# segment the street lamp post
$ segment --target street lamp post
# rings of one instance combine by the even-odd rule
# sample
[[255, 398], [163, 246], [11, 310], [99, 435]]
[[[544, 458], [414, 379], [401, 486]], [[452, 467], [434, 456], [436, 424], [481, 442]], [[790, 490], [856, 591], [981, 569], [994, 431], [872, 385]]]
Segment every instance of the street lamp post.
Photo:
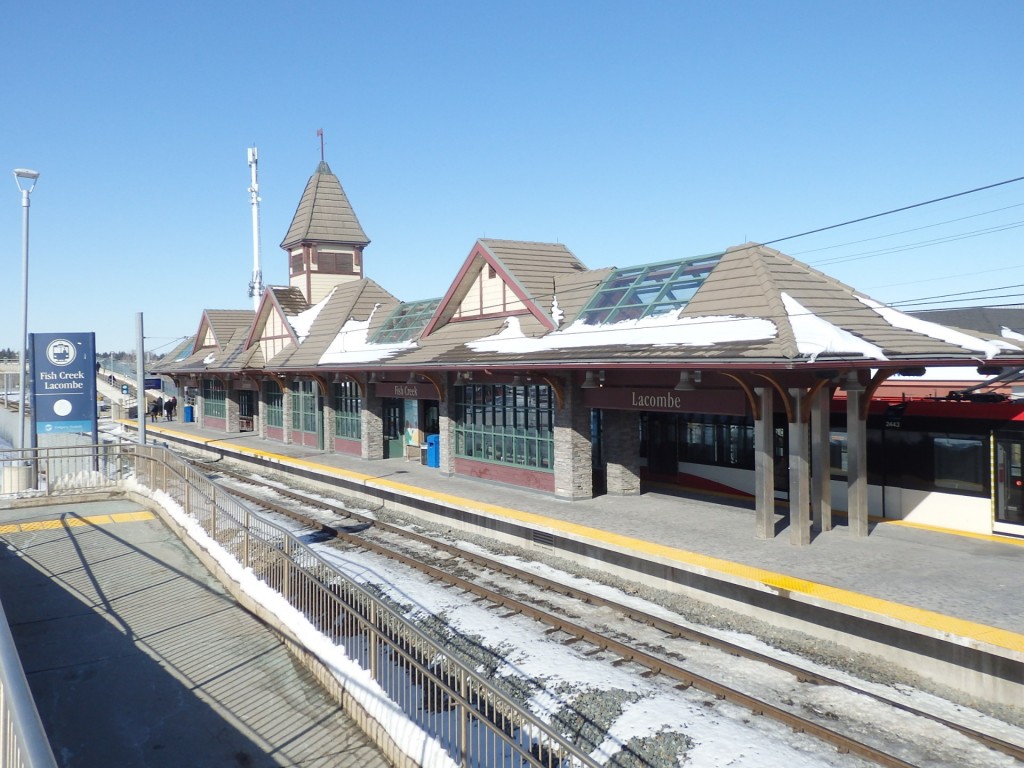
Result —
[[13, 172], [22, 197], [23, 219], [22, 286], [22, 325], [19, 354], [19, 449], [25, 450], [25, 429], [27, 364], [26, 357], [28, 334], [28, 281], [29, 259], [29, 218], [30, 196], [40, 174], [36, 171], [17, 167]]

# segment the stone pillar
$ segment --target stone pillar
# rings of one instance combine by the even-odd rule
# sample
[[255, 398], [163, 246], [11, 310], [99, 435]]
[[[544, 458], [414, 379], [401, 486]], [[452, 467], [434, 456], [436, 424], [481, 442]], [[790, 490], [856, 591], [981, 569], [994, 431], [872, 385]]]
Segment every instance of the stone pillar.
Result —
[[603, 435], [602, 446], [605, 458], [607, 491], [609, 495], [627, 496], [640, 495], [640, 448], [639, 413], [631, 411], [607, 410], [602, 412], [603, 424]]
[[584, 406], [581, 392], [565, 386], [562, 408], [558, 408], [556, 402], [554, 416], [554, 450], [555, 496], [571, 500], [593, 498], [592, 455], [590, 435], [590, 409]]
[[811, 467], [812, 477], [811, 494], [812, 524], [818, 531], [830, 531], [832, 527], [830, 434], [830, 409], [831, 391], [827, 385], [820, 388], [814, 397], [811, 412]]
[[789, 425], [789, 485], [790, 537], [791, 545], [806, 545], [810, 543], [810, 535], [808, 425], [802, 418], [802, 413], [806, 406], [806, 392], [801, 388], [791, 388], [789, 392], [793, 402], [793, 417]]
[[866, 421], [861, 415], [861, 404], [864, 398], [863, 387], [847, 385], [847, 437], [848, 459], [848, 524], [851, 535], [858, 537], [868, 536], [867, 464], [867, 444]]
[[456, 412], [453, 400], [457, 393], [458, 388], [449, 384], [446, 379], [443, 385], [445, 389], [439, 402], [438, 414], [439, 418], [439, 474], [445, 477], [450, 477], [454, 475], [455, 438]]
[[264, 394], [264, 385], [265, 379], [260, 379], [257, 381], [256, 402], [256, 412], [254, 416], [254, 432], [262, 439], [266, 439], [266, 402]]
[[239, 416], [240, 418], [240, 412], [238, 400], [238, 391], [233, 386], [233, 382], [229, 380], [225, 384], [225, 431], [228, 433], [239, 433], [240, 429]]
[[292, 418], [293, 404], [292, 399], [294, 382], [288, 381], [284, 387], [282, 397], [282, 443], [287, 444], [292, 444]]
[[[335, 413], [333, 391], [333, 385], [329, 380], [325, 385], [326, 389], [322, 394], [322, 407], [321, 412], [323, 435], [323, 447], [325, 452], [334, 452], [335, 448]], [[317, 386], [319, 389], [319, 382]]]
[[754, 428], [755, 456], [755, 512], [756, 524], [755, 537], [761, 539], [769, 539], [774, 537], [774, 495], [775, 491], [774, 476], [773, 433], [773, 390], [769, 387], [755, 389], [761, 418], [755, 419]]
[[376, 395], [376, 384], [366, 383], [362, 400], [361, 427], [361, 458], [368, 460], [381, 460], [384, 456], [383, 421], [382, 414], [382, 399]]

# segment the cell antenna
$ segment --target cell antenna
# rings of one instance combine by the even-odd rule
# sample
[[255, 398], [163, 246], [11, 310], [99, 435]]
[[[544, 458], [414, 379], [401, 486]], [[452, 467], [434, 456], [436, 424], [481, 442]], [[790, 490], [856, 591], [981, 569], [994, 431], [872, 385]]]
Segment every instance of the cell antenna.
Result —
[[253, 253], [253, 268], [252, 277], [249, 284], [249, 296], [253, 298], [254, 309], [258, 309], [260, 301], [265, 289], [262, 281], [259, 209], [260, 202], [257, 171], [258, 159], [257, 147], [250, 147], [248, 151], [248, 164], [250, 169], [251, 183], [249, 189], [252, 211]]

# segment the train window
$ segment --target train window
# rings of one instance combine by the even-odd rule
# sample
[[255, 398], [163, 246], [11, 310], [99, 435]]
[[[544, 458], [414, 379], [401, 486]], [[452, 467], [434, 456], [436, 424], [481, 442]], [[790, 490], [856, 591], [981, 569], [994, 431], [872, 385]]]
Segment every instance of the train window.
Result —
[[829, 454], [830, 452], [830, 470], [832, 475], [843, 477], [847, 476], [848, 470], [848, 454], [847, 435], [845, 431], [842, 432], [834, 430], [830, 432]]
[[936, 436], [933, 441], [934, 453], [934, 480], [936, 487], [979, 492], [985, 491], [986, 454], [985, 442], [979, 439]]

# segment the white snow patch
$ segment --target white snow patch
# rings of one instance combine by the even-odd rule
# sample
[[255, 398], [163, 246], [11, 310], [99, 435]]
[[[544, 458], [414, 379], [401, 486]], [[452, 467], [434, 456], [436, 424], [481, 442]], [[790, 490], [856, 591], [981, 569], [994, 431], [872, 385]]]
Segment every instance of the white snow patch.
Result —
[[299, 345], [307, 338], [314, 323], [317, 317], [323, 308], [334, 294], [337, 288], [333, 288], [328, 295], [315, 305], [296, 315], [286, 317], [289, 323], [296, 334]]
[[126, 479], [123, 484], [132, 491], [155, 499], [198, 545], [208, 552], [243, 591], [272, 613], [295, 633], [304, 647], [316, 655], [330, 670], [349, 694], [361, 704], [371, 716], [378, 721], [400, 749], [424, 768], [456, 768], [456, 764], [439, 743], [411, 721], [374, 681], [369, 672], [348, 657], [343, 648], [314, 628], [307, 619], [277, 592], [258, 579], [250, 568], [244, 568], [167, 494], [138, 484], [134, 479]]
[[[993, 377], [978, 374], [976, 366], [953, 366], [949, 367], [928, 367], [923, 376], [907, 376], [896, 374], [890, 377], [890, 381], [896, 380], [911, 383], [915, 381], [949, 381], [977, 383], [987, 381]], [[875, 369], [871, 373], [874, 375]]]
[[681, 309], [671, 313], [610, 324], [590, 325], [577, 320], [563, 330], [554, 331], [540, 338], [528, 337], [522, 332], [517, 316], [509, 317], [499, 333], [466, 344], [475, 351], [486, 351], [500, 353], [526, 353], [595, 346], [630, 345], [659, 346], [710, 346], [718, 343], [772, 339], [778, 334], [774, 323], [766, 319], [731, 316], [718, 316], [680, 317]]
[[798, 352], [809, 355], [812, 362], [821, 354], [858, 355], [880, 360], [887, 360], [881, 348], [815, 315], [787, 293], [782, 291], [781, 295], [797, 344]]
[[1001, 330], [1001, 336], [1005, 338], [1012, 339], [1018, 341], [1024, 341], [1024, 334], [1014, 331], [1002, 325]]
[[939, 324], [913, 317], [862, 296], [856, 296], [858, 300], [876, 312], [892, 326], [931, 337], [947, 343], [983, 353], [986, 358], [992, 358], [1004, 350], [1013, 350], [1020, 351], [1022, 347], [995, 339], [988, 341]]
[[375, 313], [380, 306], [378, 303], [365, 321], [358, 321], [351, 318], [343, 325], [338, 334], [318, 361], [319, 364], [347, 364], [382, 360], [393, 356], [400, 351], [417, 347], [415, 341], [387, 344], [372, 344], [368, 342], [368, 329]]

